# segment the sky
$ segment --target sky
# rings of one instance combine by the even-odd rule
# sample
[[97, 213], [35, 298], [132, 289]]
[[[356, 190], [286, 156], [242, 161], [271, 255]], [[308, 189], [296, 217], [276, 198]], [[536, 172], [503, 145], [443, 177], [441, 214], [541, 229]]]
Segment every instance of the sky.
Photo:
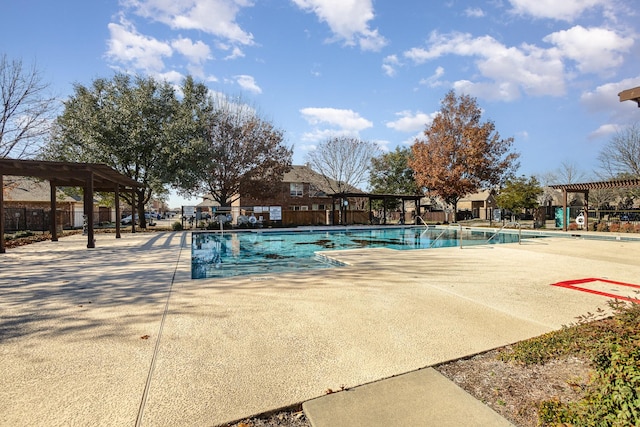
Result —
[[[306, 156], [320, 142], [334, 136], [350, 136], [377, 143], [383, 152], [410, 146], [432, 120], [448, 90], [475, 97], [485, 120], [492, 120], [501, 137], [514, 137], [513, 149], [520, 153], [520, 175], [541, 175], [561, 169], [563, 163], [572, 165], [594, 180], [601, 148], [619, 131], [640, 121], [640, 110], [634, 102], [619, 102], [618, 92], [640, 85], [640, 18], [636, 0], [494, 0], [490, 1], [350, 0], [0, 0], [0, 53], [36, 66], [60, 101], [73, 94], [73, 84], [89, 85], [97, 78], [108, 78], [119, 72], [150, 76], [179, 85], [188, 74], [214, 91], [241, 98], [285, 133], [285, 143], [294, 148], [294, 164], [304, 164]], [[194, 202], [172, 194], [169, 204], [171, 208]]]

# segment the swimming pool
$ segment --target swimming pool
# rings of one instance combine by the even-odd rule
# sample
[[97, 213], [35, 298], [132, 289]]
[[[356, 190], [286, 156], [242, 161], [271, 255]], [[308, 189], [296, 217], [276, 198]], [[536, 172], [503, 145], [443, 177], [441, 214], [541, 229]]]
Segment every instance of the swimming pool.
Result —
[[[459, 230], [446, 228], [403, 227], [405, 228], [375, 228], [327, 230], [238, 232], [223, 233], [192, 232], [192, 279], [217, 278], [255, 274], [275, 273], [311, 269], [336, 267], [341, 264], [321, 255], [326, 251], [383, 247], [398, 250], [424, 249], [439, 247], [459, 246]], [[462, 234], [462, 246], [485, 244], [490, 237], [490, 244], [518, 242], [518, 235], [514, 233], [502, 233], [492, 238], [494, 231], [465, 230]]]

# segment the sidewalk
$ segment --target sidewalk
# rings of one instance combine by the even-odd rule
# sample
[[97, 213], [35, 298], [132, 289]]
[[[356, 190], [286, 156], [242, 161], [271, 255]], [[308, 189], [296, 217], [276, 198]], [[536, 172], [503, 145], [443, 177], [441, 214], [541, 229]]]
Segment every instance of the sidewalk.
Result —
[[[637, 284], [640, 270], [637, 260], [639, 243], [620, 241], [605, 242], [564, 238], [539, 239], [508, 245], [405, 251], [380, 249], [344, 251], [334, 255], [349, 266], [312, 272], [220, 279], [190, 280], [190, 234], [175, 232], [125, 234], [117, 240], [111, 235], [97, 235], [96, 249], [86, 249], [86, 240], [79, 235], [8, 250], [0, 256], [0, 426], [85, 425], [201, 426], [217, 425], [305, 401], [305, 407], [360, 395], [406, 378], [424, 389], [426, 367], [542, 334], [574, 321], [575, 317], [606, 306], [607, 298], [574, 289], [555, 287], [551, 283], [590, 277]], [[354, 390], [312, 400], [342, 386]], [[590, 286], [607, 288], [607, 292], [625, 292], [597, 281]]]

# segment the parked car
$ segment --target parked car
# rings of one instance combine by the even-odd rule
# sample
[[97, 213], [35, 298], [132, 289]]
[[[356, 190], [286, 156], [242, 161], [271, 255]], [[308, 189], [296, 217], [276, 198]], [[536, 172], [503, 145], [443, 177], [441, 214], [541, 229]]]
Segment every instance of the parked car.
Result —
[[[122, 218], [121, 220], [121, 224], [123, 225], [127, 225], [131, 224], [132, 216], [133, 215], [129, 215], [127, 216]], [[145, 219], [148, 223], [152, 224], [154, 217], [154, 215], [149, 213], [145, 213]], [[138, 223], [138, 216], [137, 214], [135, 215], [136, 223]]]

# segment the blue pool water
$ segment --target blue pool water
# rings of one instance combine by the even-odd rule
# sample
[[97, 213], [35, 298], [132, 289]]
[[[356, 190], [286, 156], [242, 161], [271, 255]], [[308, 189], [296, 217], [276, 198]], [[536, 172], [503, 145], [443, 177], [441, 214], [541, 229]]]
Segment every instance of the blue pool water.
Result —
[[[228, 233], [196, 232], [192, 233], [192, 279], [217, 278], [243, 275], [287, 272], [304, 269], [335, 267], [340, 264], [321, 255], [326, 251], [383, 247], [398, 250], [404, 250], [459, 246], [458, 229], [432, 229], [426, 230], [423, 226], [410, 228], [352, 229], [312, 231], [260, 232], [234, 232]], [[494, 231], [476, 231], [464, 230], [463, 235], [463, 246], [486, 243], [493, 235]], [[490, 244], [518, 242], [518, 234], [501, 234], [491, 239]]]

